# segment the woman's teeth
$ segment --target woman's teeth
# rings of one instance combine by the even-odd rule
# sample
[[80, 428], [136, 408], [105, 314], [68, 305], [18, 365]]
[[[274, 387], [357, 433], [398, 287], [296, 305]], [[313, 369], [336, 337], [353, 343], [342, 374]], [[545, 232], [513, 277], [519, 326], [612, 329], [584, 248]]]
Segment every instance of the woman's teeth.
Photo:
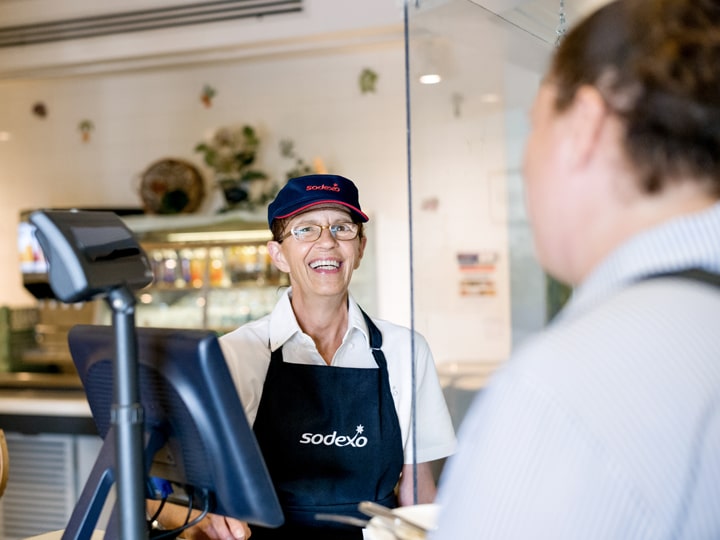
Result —
[[340, 265], [339, 261], [335, 260], [320, 260], [311, 262], [309, 266], [313, 269], [325, 268], [330, 269], [337, 269]]

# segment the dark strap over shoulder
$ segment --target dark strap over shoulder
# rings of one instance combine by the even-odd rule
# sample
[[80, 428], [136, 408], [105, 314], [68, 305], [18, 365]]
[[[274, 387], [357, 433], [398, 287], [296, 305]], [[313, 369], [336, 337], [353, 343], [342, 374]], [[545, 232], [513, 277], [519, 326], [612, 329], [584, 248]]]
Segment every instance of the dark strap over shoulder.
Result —
[[364, 311], [365, 310], [360, 309], [369, 331], [370, 345], [373, 350], [381, 349], [382, 345], [382, 334], [380, 331], [370, 318]]
[[720, 274], [716, 274], [702, 269], [694, 268], [683, 270], [652, 275], [647, 279], [670, 277], [677, 277], [706, 283], [720, 288]]

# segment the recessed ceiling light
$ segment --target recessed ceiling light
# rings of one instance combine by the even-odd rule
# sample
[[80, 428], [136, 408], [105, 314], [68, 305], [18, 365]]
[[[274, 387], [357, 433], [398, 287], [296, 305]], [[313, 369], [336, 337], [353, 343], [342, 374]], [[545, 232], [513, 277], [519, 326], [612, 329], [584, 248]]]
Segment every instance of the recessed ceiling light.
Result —
[[435, 84], [440, 83], [442, 79], [440, 75], [438, 74], [424, 74], [419, 77], [419, 82], [423, 84]]

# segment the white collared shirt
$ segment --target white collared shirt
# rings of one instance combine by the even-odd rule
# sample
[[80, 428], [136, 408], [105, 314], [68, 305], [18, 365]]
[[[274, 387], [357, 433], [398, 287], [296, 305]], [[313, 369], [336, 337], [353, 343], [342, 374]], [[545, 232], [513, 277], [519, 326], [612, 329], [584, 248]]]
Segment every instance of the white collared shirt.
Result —
[[[412, 366], [411, 341], [414, 341], [415, 356], [416, 400], [416, 428], [417, 462], [421, 463], [447, 457], [455, 450], [455, 436], [451, 420], [438, 379], [431, 352], [423, 336], [404, 327], [373, 318], [383, 337], [382, 349], [387, 361], [390, 386], [400, 424], [406, 463], [413, 463], [411, 431], [412, 423]], [[311, 365], [327, 366], [311, 338], [302, 332], [293, 313], [290, 301], [291, 289], [287, 289], [269, 315], [244, 325], [220, 338], [221, 346], [250, 423], [254, 423], [272, 350], [283, 347], [283, 361]], [[367, 327], [357, 303], [350, 297], [348, 312], [348, 329], [328, 369], [345, 367], [375, 369], [377, 365], [371, 351]]]

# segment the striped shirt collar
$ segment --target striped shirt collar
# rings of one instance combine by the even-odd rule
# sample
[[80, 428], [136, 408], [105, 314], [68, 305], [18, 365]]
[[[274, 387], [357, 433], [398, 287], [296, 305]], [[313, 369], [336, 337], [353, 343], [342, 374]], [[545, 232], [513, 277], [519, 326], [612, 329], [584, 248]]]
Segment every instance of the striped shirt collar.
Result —
[[583, 283], [576, 288], [566, 309], [560, 314], [561, 318], [589, 309], [605, 300], [607, 296], [632, 283], [653, 275], [693, 268], [699, 268], [716, 273], [720, 273], [720, 202], [705, 210], [676, 218], [634, 236], [614, 250], [588, 277]]

